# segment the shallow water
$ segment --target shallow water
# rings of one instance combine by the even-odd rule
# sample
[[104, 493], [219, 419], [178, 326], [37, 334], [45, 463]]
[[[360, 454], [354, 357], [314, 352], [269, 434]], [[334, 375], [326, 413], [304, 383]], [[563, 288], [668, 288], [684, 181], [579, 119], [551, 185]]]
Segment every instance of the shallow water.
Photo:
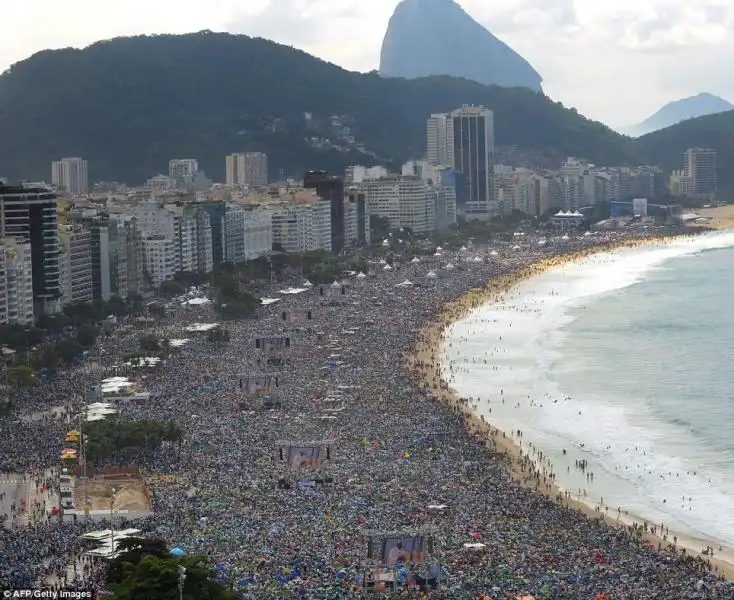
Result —
[[[663, 522], [672, 530], [734, 545], [734, 383], [728, 359], [734, 345], [734, 322], [728, 315], [734, 293], [734, 232], [722, 232], [691, 240], [679, 240], [652, 247], [628, 249], [598, 255], [548, 272], [522, 283], [499, 304], [484, 306], [450, 328], [444, 348], [444, 375], [461, 396], [479, 398], [477, 412], [504, 430], [522, 430], [524, 448], [531, 442], [550, 459], [560, 486], [595, 502], [602, 499], [613, 515], [618, 506], [653, 523]], [[590, 463], [585, 473], [574, 466], [581, 459]]]

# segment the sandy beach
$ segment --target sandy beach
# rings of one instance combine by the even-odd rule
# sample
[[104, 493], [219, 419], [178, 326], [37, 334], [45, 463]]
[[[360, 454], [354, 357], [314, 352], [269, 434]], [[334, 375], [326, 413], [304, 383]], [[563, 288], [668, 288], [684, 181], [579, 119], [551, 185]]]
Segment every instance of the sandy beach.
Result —
[[[626, 511], [609, 510], [609, 506], [599, 506], [590, 501], [582, 500], [556, 486], [553, 468], [547, 462], [539, 463], [537, 456], [522, 440], [522, 433], [502, 431], [476, 414], [473, 408], [456, 393], [442, 378], [442, 347], [447, 326], [465, 317], [473, 310], [488, 303], [500, 301], [521, 282], [552, 268], [582, 259], [590, 254], [609, 251], [622, 247], [659, 243], [660, 238], [652, 238], [646, 241], [616, 244], [561, 256], [552, 257], [522, 268], [514, 273], [490, 279], [484, 287], [472, 290], [457, 300], [446, 304], [435, 320], [423, 329], [410, 361], [419, 378], [426, 383], [430, 391], [438, 400], [463, 414], [470, 431], [493, 447], [496, 452], [505, 456], [508, 474], [524, 486], [538, 491], [557, 503], [582, 513], [590, 519], [603, 520], [611, 527], [624, 529], [641, 537], [653, 547], [675, 547], [708, 560], [719, 573], [730, 580], [734, 580], [734, 553], [727, 550], [718, 553], [719, 544], [666, 530], [664, 536], [659, 523], [654, 535], [644, 524], [655, 525], [647, 520]], [[734, 228], [734, 205], [709, 210], [715, 211], [716, 229]], [[702, 554], [701, 550], [707, 546], [714, 547], [714, 558]], [[677, 536], [677, 545], [670, 542]]]
[[711, 219], [710, 222], [703, 226], [708, 228], [720, 230], [734, 228], [734, 205], [726, 205], [712, 208], [707, 208], [695, 210], [696, 214]]

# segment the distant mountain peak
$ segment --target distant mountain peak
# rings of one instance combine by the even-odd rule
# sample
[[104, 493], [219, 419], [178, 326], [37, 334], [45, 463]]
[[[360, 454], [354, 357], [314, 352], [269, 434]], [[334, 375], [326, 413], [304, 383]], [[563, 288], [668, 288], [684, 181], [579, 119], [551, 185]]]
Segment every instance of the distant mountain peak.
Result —
[[621, 132], [636, 137], [674, 125], [682, 121], [712, 114], [734, 110], [734, 105], [722, 98], [707, 92], [702, 92], [693, 96], [669, 102], [652, 115], [639, 124], [621, 128]]
[[528, 62], [476, 21], [455, 0], [402, 0], [397, 6], [389, 22], [381, 50], [380, 74], [386, 77], [403, 77], [409, 79], [437, 75], [461, 77], [487, 85], [497, 85], [505, 87], [526, 87], [540, 92], [542, 78]]

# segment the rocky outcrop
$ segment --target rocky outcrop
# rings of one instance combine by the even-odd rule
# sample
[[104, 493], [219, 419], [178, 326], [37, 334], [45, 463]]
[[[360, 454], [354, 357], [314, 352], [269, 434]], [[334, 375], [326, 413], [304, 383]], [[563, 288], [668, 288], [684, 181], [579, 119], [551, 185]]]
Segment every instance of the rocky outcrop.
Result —
[[396, 8], [390, 20], [381, 51], [380, 74], [386, 77], [402, 77], [410, 79], [434, 75], [447, 75], [469, 79], [487, 85], [496, 85], [506, 87], [524, 87], [540, 91], [542, 78], [527, 61], [478, 23], [453, 0], [403, 0]]

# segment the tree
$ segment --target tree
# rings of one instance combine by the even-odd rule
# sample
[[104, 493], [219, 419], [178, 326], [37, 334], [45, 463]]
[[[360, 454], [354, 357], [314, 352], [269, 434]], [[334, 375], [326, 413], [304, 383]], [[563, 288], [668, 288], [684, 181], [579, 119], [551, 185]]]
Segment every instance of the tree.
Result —
[[84, 348], [75, 340], [66, 339], [57, 343], [54, 348], [55, 352], [63, 363], [70, 365], [74, 363], [84, 352]]
[[[169, 556], [161, 557], [146, 553], [137, 564], [128, 562], [121, 570], [125, 578], [119, 583], [110, 585], [112, 593], [111, 600], [178, 600], [180, 596], [185, 600], [234, 600], [236, 595], [214, 580], [214, 571], [206, 562], [204, 557], [194, 556], [179, 558]], [[182, 592], [179, 594], [180, 568], [185, 568], [185, 578]]]
[[119, 317], [127, 313], [128, 307], [124, 300], [119, 296], [115, 295], [110, 298], [107, 302], [106, 307], [106, 313], [114, 315]]
[[122, 583], [126, 577], [130, 576], [145, 556], [151, 556], [162, 559], [168, 558], [170, 553], [166, 543], [163, 539], [155, 538], [147, 538], [132, 537], [121, 539], [118, 543], [118, 556], [109, 562], [105, 575], [108, 585]]
[[96, 463], [113, 458], [127, 451], [144, 452], [151, 452], [157, 449], [164, 441], [180, 445], [185, 437], [182, 429], [176, 424], [170, 421], [134, 420], [114, 423], [104, 420], [88, 423], [86, 430], [86, 449], [89, 460]]
[[76, 341], [82, 346], [86, 348], [92, 347], [96, 341], [100, 331], [98, 327], [88, 324], [84, 324], [77, 330]]
[[8, 384], [19, 387], [26, 388], [34, 386], [37, 382], [34, 370], [28, 366], [22, 365], [16, 365], [8, 368], [6, 374]]
[[161, 343], [158, 337], [152, 334], [148, 334], [140, 337], [139, 344], [140, 348], [143, 352], [156, 353], [161, 350]]
[[171, 298], [182, 294], [186, 291], [184, 287], [179, 281], [173, 280], [166, 280], [161, 284], [159, 288], [159, 292], [162, 296]]

